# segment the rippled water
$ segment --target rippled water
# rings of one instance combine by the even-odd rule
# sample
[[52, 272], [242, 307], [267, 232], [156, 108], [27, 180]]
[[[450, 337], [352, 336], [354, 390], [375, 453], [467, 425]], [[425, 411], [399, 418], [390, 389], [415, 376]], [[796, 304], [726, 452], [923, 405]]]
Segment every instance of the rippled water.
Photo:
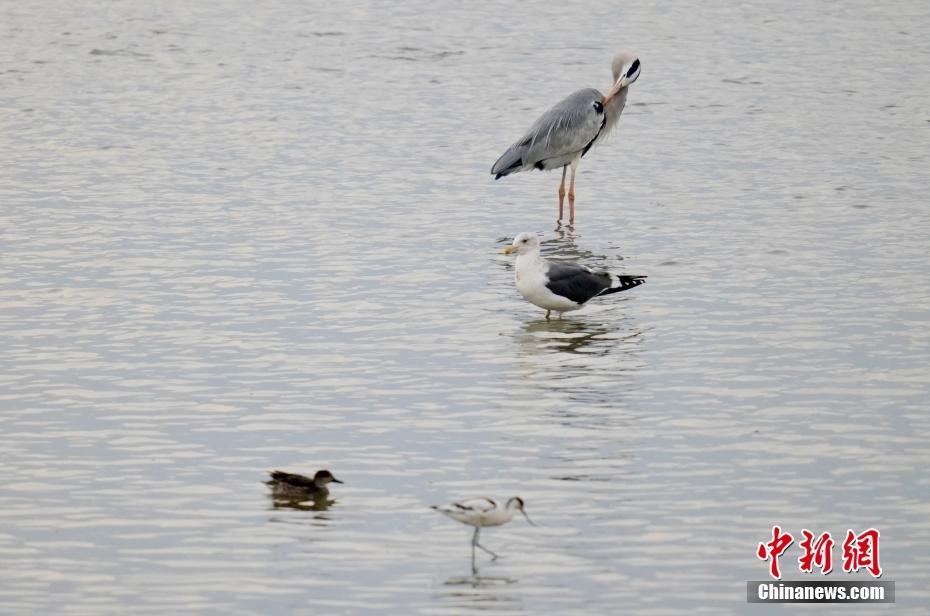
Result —
[[[0, 612], [22, 614], [309, 613], [748, 613], [744, 582], [767, 574], [753, 552], [774, 523], [798, 531], [880, 528], [884, 578], [897, 581], [897, 614], [922, 614], [930, 598], [930, 503], [926, 468], [930, 455], [930, 323], [928, 182], [930, 11], [925, 3], [731, 3], [498, 5], [269, 2], [121, 3], [93, 9], [66, 1], [36, 6], [0, 2], [0, 544]], [[578, 178], [578, 225], [554, 232], [556, 174], [526, 173], [493, 182], [487, 171], [498, 154], [546, 107], [579, 86], [608, 87], [610, 56], [622, 46], [638, 50], [644, 65], [617, 134], [583, 161]], [[545, 252], [649, 276], [648, 284], [552, 322], [517, 296], [503, 243], [523, 230], [546, 232]], [[504, 558], [470, 575], [467, 530], [427, 509], [451, 497], [522, 495], [538, 528], [518, 521], [482, 536]], [[261, 481], [276, 466], [307, 473], [325, 465], [344, 480], [327, 511], [274, 508]], [[877, 614], [876, 607], [823, 606], [810, 613]], [[782, 560], [789, 578], [799, 576], [791, 553]]]

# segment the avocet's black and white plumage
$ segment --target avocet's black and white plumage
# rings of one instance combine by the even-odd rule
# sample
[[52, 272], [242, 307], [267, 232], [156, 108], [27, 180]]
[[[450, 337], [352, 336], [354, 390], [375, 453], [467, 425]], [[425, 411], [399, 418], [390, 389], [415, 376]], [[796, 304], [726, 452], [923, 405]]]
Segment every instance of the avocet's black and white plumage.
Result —
[[486, 527], [499, 526], [510, 522], [517, 512], [521, 512], [529, 524], [534, 525], [524, 509], [524, 501], [519, 497], [512, 497], [502, 505], [489, 498], [480, 498], [454, 502], [439, 506], [432, 506], [433, 509], [457, 521], [475, 528], [472, 539], [472, 566], [474, 570], [475, 548], [479, 548], [488, 553], [496, 560], [499, 556], [479, 543], [480, 529]]
[[619, 275], [607, 272], [596, 272], [583, 265], [564, 263], [554, 263], [541, 258], [539, 237], [530, 233], [521, 233], [515, 237], [511, 245], [504, 249], [505, 254], [516, 253], [515, 276], [516, 287], [527, 301], [546, 310], [546, 319], [554, 311], [561, 313], [579, 309], [592, 298], [627, 290], [645, 283], [646, 276]]
[[628, 88], [640, 75], [641, 63], [634, 53], [622, 52], [615, 56], [612, 63], [614, 83], [605, 95], [592, 88], [579, 90], [565, 98], [540, 117], [523, 137], [508, 148], [492, 167], [491, 172], [497, 179], [516, 172], [534, 169], [545, 170], [563, 168], [559, 192], [559, 220], [563, 220], [566, 168], [571, 165], [571, 178], [568, 192], [570, 225], [574, 222], [575, 197], [574, 186], [576, 170], [580, 160], [596, 142], [610, 132], [616, 124], [626, 103]]

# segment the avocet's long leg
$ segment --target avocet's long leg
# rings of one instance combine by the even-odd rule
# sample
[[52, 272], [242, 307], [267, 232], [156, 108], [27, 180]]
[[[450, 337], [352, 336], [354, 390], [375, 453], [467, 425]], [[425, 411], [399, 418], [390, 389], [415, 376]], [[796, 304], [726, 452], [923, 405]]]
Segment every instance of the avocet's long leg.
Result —
[[481, 545], [478, 541], [480, 528], [476, 527], [476, 529], [474, 541], [474, 545], [481, 549], [492, 556], [494, 560], [498, 559], [499, 555]]

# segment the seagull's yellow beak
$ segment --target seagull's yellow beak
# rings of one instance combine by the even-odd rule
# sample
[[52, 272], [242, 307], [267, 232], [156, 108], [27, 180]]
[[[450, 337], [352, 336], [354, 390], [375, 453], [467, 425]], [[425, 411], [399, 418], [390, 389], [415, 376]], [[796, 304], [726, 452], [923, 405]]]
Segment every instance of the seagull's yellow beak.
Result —
[[503, 253], [503, 254], [508, 255], [512, 254], [512, 253], [516, 252], [517, 248], [517, 247], [511, 245], [504, 248]]

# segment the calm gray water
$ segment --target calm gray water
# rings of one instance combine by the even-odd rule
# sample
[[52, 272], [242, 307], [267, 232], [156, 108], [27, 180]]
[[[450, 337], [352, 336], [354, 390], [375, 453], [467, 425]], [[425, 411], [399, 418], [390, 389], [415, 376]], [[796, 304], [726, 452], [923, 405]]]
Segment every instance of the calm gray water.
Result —
[[[915, 0], [880, 9], [871, 2], [560, 3], [505, 5], [272, 2], [48, 3], [1, 1], [0, 18], [0, 612], [11, 614], [627, 613], [632, 614], [924, 614], [930, 601], [930, 414], [930, 210], [927, 205], [930, 145], [930, 6]], [[794, 532], [880, 528], [883, 579], [897, 581], [898, 606], [783, 608], [745, 604], [745, 582], [768, 575], [754, 551], [776, 523]], [[644, 65], [617, 134], [583, 161], [578, 178], [578, 225], [554, 233], [557, 174], [527, 173], [492, 182], [489, 165], [545, 108], [578, 87], [609, 87], [611, 55], [624, 46], [638, 51]], [[545, 232], [545, 252], [649, 276], [648, 284], [551, 323], [517, 295], [502, 245], [519, 230]], [[452, 497], [522, 495], [538, 528], [519, 520], [482, 536], [503, 558], [470, 575], [467, 529], [427, 509]], [[261, 482], [272, 467], [307, 472], [326, 466], [346, 482], [327, 511], [274, 509]], [[798, 578], [795, 545], [781, 561], [787, 578]]]

